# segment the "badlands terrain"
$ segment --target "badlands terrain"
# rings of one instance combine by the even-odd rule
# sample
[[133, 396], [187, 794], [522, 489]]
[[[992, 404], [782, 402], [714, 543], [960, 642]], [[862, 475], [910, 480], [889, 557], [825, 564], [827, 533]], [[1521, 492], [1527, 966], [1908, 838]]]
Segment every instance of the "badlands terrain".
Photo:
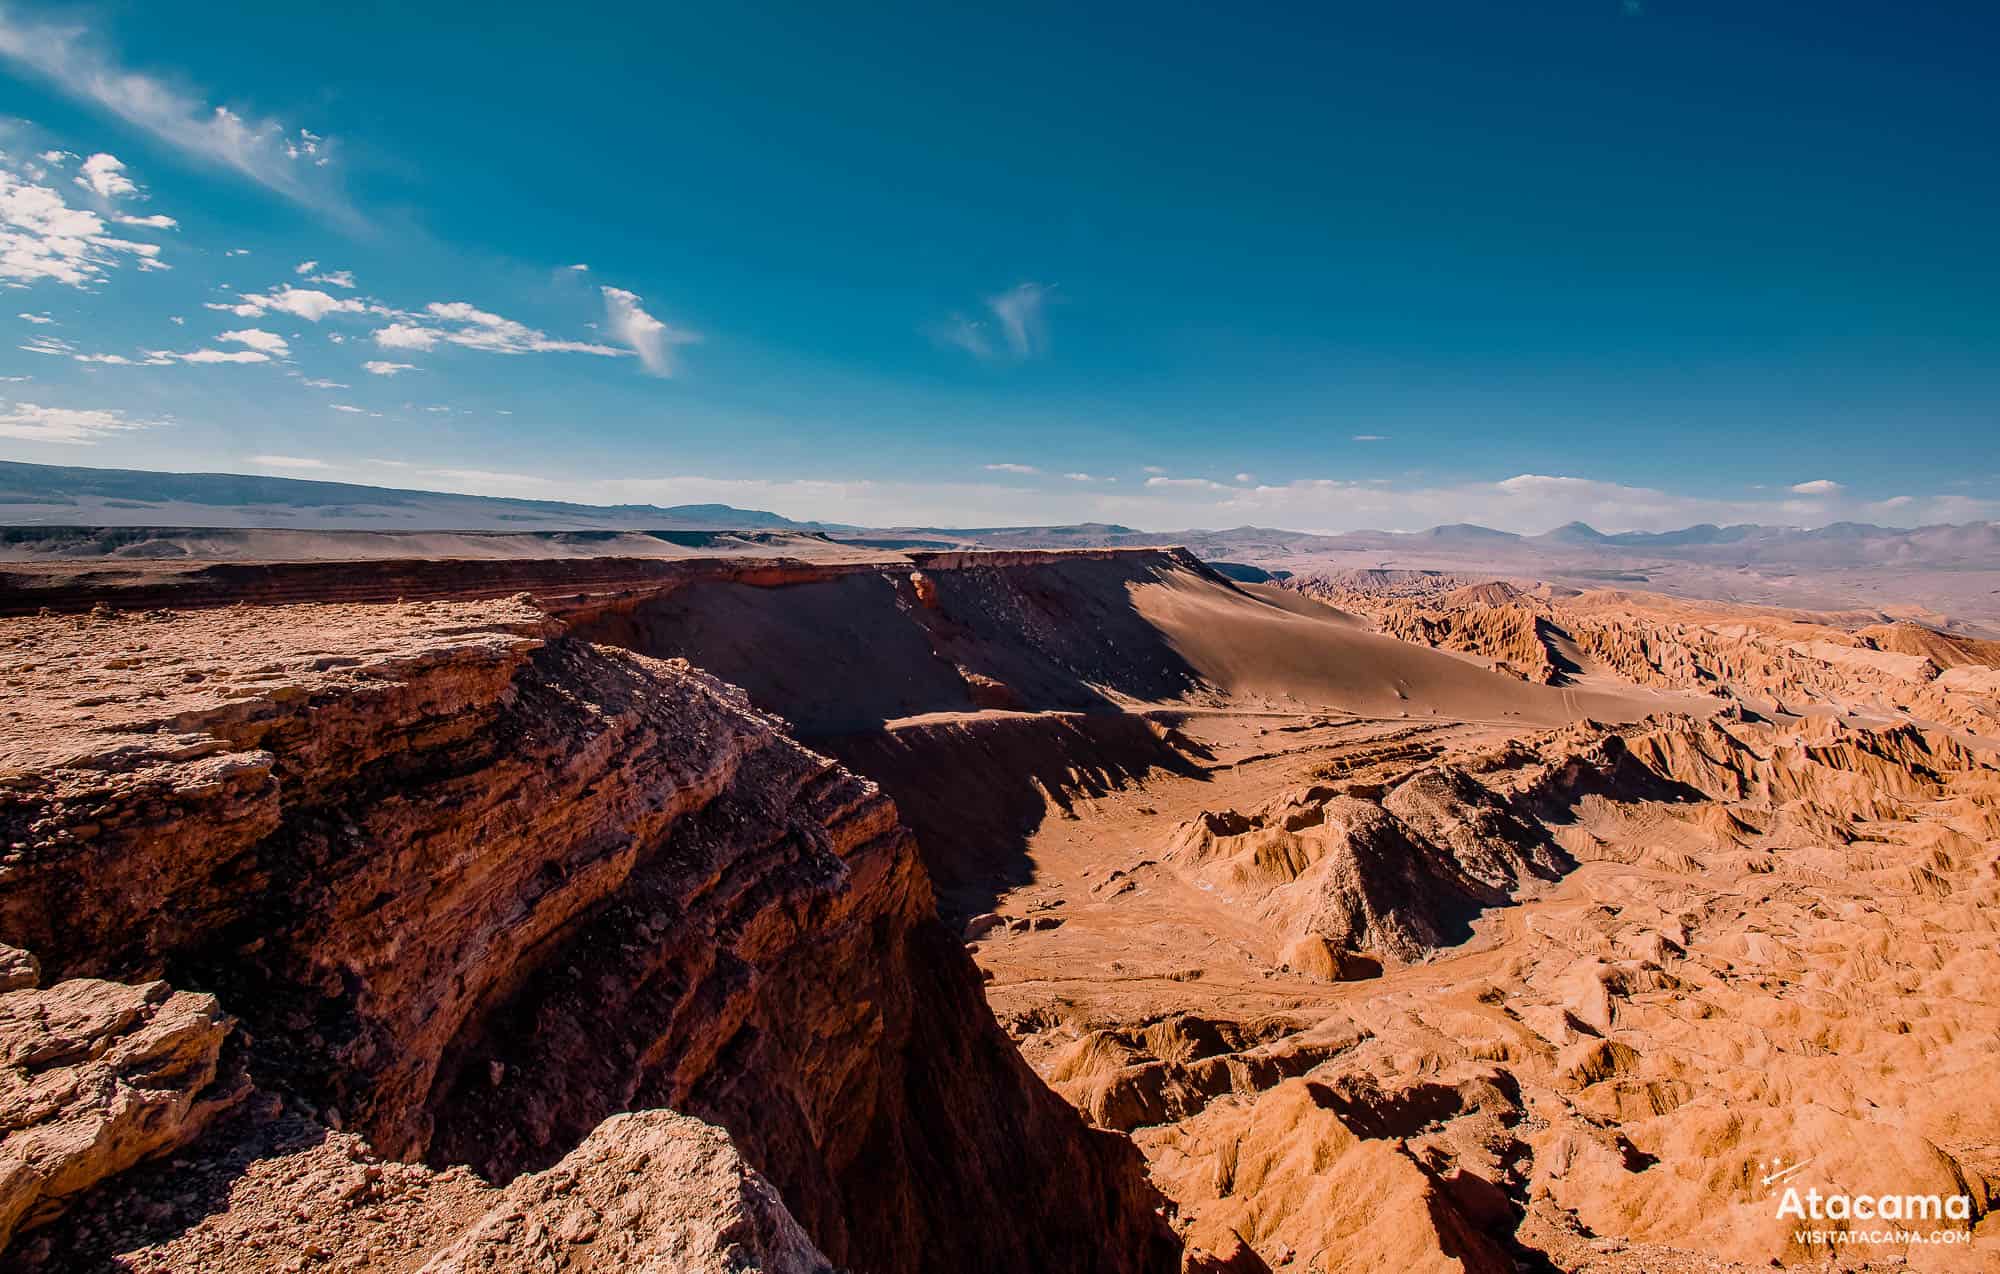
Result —
[[[0, 595], [0, 1261], [23, 1270], [1685, 1271], [2000, 1267], [2000, 1123], [1991, 1061], [2000, 1050], [2000, 645], [1936, 601], [1978, 594], [1981, 567], [1936, 567], [1951, 585], [1852, 603], [1853, 579], [1786, 587], [1841, 604], [1807, 609], [1596, 587], [1570, 573], [1314, 564], [1222, 572], [1180, 547], [923, 547], [923, 536], [738, 527], [469, 533], [39, 531], [12, 539]], [[1901, 1237], [1806, 1243], [1778, 1212], [1772, 1175], [1826, 1192], [1967, 1197], [1969, 1215]]]

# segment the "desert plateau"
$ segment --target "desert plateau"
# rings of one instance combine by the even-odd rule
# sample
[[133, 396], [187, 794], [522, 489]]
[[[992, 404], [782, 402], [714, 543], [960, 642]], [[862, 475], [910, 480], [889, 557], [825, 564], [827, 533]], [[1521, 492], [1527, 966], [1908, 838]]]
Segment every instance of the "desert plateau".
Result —
[[[0, 1205], [9, 1262], [25, 1270], [1513, 1270], [1988, 1269], [2000, 1248], [1987, 1220], [2000, 1186], [1992, 1081], [2000, 857], [2000, 643], [1870, 612], [1815, 613], [1415, 571], [1334, 572], [1239, 584], [1181, 548], [866, 550], [819, 545], [818, 559], [719, 538], [663, 557], [322, 558], [291, 563], [46, 557], [8, 567], [0, 632], [5, 1088]], [[1822, 1191], [1963, 1198], [1936, 1242], [1799, 1242], [1762, 1179], [1796, 1161]]]
[[1692, 0], [1258, 4], [359, 5], [0, 0], [0, 1142], [0, 1274], [1984, 1274], [2000, 1258], [2000, 148], [1995, 5]]

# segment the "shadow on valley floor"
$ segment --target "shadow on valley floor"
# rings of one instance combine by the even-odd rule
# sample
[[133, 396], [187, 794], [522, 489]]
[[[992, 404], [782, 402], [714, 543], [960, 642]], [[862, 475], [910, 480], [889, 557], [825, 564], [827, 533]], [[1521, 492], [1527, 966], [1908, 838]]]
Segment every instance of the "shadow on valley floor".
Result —
[[1189, 778], [1206, 778], [1204, 763], [1214, 757], [1203, 744], [1138, 714], [994, 713], [904, 723], [887, 730], [807, 739], [808, 743], [882, 785], [915, 833], [942, 910], [953, 921], [991, 910], [1003, 893], [1032, 881], [1027, 842], [1046, 816], [1075, 817], [1075, 804], [1123, 788], [1156, 769]]

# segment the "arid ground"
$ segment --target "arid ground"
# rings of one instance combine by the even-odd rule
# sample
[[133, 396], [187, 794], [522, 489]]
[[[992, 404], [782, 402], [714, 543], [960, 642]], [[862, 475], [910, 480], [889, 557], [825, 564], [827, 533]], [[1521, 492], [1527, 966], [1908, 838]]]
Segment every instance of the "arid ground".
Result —
[[[1797, 610], [1475, 571], [1328, 568], [1245, 584], [1176, 549], [922, 550], [752, 534], [389, 560], [330, 531], [311, 560], [97, 557], [11, 568], [0, 629], [0, 982], [0, 1243], [18, 1269], [1707, 1271], [1805, 1267], [1979, 1270], [1999, 1265], [2000, 1127], [1991, 1059], [2000, 1054], [2000, 645], [1929, 603]], [[1786, 1188], [1958, 1200], [1963, 1216], [1852, 1228], [1780, 1215]]]

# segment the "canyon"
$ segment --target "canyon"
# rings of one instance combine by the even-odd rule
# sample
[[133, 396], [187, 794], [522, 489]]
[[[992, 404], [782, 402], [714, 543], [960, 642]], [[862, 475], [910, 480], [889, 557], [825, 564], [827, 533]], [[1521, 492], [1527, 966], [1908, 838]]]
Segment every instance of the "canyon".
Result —
[[[1322, 572], [1244, 584], [1179, 548], [915, 549], [736, 531], [595, 539], [476, 557], [382, 556], [380, 543], [298, 560], [80, 558], [9, 570], [0, 610], [0, 1244], [22, 1269], [1301, 1270], [1738, 1270], [1786, 1264], [1979, 1270], [1999, 1259], [2000, 1124], [1991, 1112], [2000, 872], [2000, 647], [1973, 632], [1870, 609], [1808, 611], [1423, 571]], [[1823, 1190], [1967, 1195], [1971, 1216], [1945, 1241], [1801, 1244], [1759, 1181], [1797, 1161]]]

